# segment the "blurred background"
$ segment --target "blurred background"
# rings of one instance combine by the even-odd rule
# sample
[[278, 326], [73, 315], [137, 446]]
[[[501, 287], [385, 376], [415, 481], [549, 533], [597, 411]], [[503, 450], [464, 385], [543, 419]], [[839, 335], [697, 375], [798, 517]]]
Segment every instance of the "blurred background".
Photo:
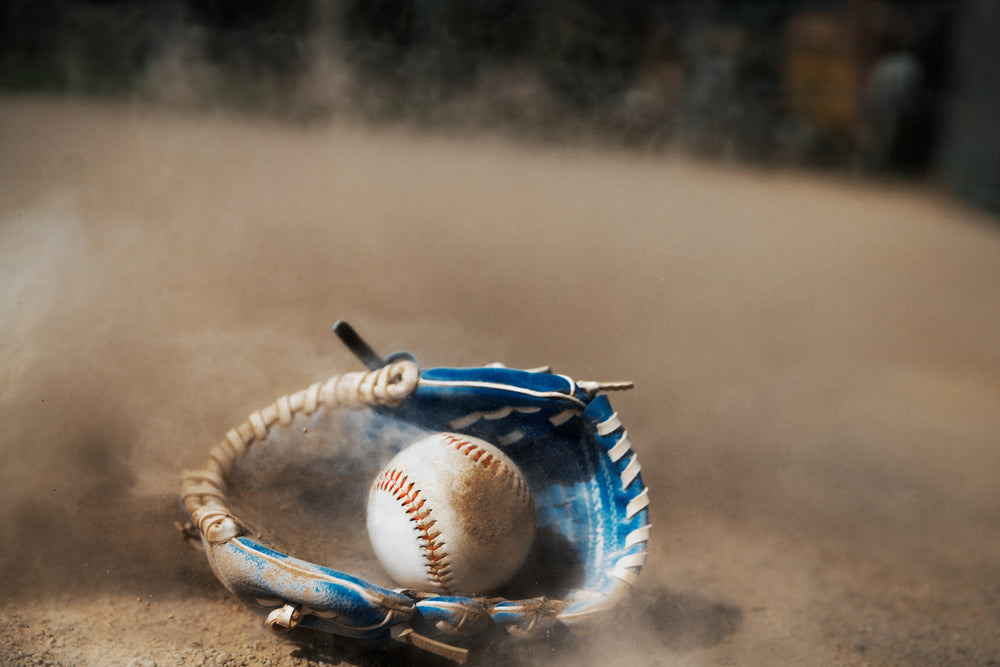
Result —
[[[522, 0], [242, 0], [5, 0], [0, 12], [0, 665], [442, 665], [403, 649], [271, 634], [215, 581], [203, 555], [186, 549], [177, 535], [179, 479], [234, 425], [275, 398], [360, 365], [329, 331], [334, 320], [350, 320], [380, 353], [409, 349], [425, 367], [492, 363], [528, 368], [548, 365], [579, 380], [634, 380], [635, 390], [611, 395], [643, 466], [654, 532], [636, 596], [585, 637], [556, 633], [525, 644], [489, 640], [472, 654], [477, 665], [1000, 665], [1000, 167], [1000, 3], [990, 0], [793, 2]], [[326, 516], [346, 520], [301, 481], [284, 491], [313, 521], [301, 529], [310, 545], [333, 543], [328, 565], [356, 572], [369, 548], [361, 515], [355, 530], [318, 540]]]
[[450, 0], [292, 0], [285, 2], [218, 0], [10, 0], [0, 11], [0, 84], [4, 89], [108, 96], [137, 95], [172, 106], [217, 105], [307, 122], [343, 113], [375, 122], [410, 122], [454, 131], [490, 129], [546, 141], [599, 141], [654, 151], [677, 150], [738, 162], [811, 166], [914, 177], [934, 175], [955, 191], [995, 210], [1000, 206], [1000, 145], [991, 125], [1000, 114], [996, 6], [982, 0], [816, 0], [808, 1], [644, 0], [610, 3], [587, 0], [489, 0], [473, 3]]

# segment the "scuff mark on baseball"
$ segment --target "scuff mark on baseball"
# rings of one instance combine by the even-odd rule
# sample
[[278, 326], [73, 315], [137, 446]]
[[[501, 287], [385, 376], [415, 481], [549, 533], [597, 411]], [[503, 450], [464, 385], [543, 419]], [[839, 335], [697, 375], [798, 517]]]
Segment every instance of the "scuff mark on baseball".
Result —
[[367, 529], [377, 558], [389, 575], [404, 588], [446, 595], [480, 595], [496, 590], [518, 572], [532, 546], [537, 524], [534, 504], [524, 477], [513, 461], [502, 450], [480, 439], [452, 433], [436, 433], [417, 442], [397, 454], [377, 476], [370, 490], [367, 512]]

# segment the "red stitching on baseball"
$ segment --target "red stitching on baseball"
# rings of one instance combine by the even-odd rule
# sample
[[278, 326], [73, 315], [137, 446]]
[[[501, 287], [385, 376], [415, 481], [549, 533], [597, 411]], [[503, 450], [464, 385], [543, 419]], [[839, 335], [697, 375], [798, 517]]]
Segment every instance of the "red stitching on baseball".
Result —
[[439, 433], [438, 435], [453, 445], [455, 449], [470, 457], [476, 463], [496, 475], [502, 471], [506, 473], [504, 479], [514, 484], [518, 496], [523, 500], [529, 495], [527, 487], [520, 475], [515, 475], [511, 469], [498, 458], [488, 453], [479, 446], [451, 433]]
[[399, 501], [420, 534], [418, 539], [422, 542], [428, 575], [445, 593], [453, 594], [451, 587], [451, 572], [443, 542], [436, 541], [442, 531], [430, 531], [437, 521], [430, 518], [431, 509], [423, 509], [426, 499], [420, 497], [420, 491], [399, 469], [392, 469], [383, 472], [375, 481], [374, 488], [391, 494]]

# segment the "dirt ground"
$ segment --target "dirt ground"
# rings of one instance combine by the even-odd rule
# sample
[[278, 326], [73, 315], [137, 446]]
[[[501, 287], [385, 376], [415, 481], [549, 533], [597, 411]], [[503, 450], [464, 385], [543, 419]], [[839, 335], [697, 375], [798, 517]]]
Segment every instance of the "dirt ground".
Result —
[[180, 470], [200, 464], [211, 445], [252, 410], [357, 363], [329, 332], [335, 319], [349, 319], [379, 350], [409, 349], [426, 366], [504, 363], [521, 368], [548, 364], [578, 379], [632, 379], [637, 388], [612, 397], [643, 463], [654, 533], [635, 598], [590, 634], [475, 646], [470, 664], [603, 665], [985, 665], [1000, 660], [1000, 223], [929, 189], [778, 171], [754, 171], [609, 150], [515, 145], [487, 137], [441, 137], [341, 123], [302, 125], [59, 99], [7, 98], [0, 103], [0, 451], [0, 663], [36, 665], [376, 665], [441, 662], [404, 649], [296, 634], [273, 637], [215, 581], [202, 554], [184, 548], [175, 531]]

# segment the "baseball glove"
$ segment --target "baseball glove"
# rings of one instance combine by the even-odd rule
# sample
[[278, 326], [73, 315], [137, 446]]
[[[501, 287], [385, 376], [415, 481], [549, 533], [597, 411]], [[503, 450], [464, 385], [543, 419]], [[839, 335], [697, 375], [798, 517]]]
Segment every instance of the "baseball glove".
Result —
[[[603, 391], [631, 387], [630, 383], [578, 382], [547, 369], [517, 370], [500, 366], [420, 369], [414, 358], [404, 351], [382, 359], [345, 323], [338, 322], [333, 329], [370, 370], [344, 373], [285, 397], [252, 414], [211, 450], [203, 469], [184, 472], [181, 496], [188, 517], [187, 534], [202, 544], [216, 577], [243, 602], [266, 617], [266, 626], [276, 632], [299, 626], [351, 637], [387, 639], [408, 643], [461, 662], [468, 652], [455, 642], [497, 626], [516, 636], [531, 636], [556, 625], [579, 626], [613, 610], [634, 583], [645, 560], [649, 534], [648, 497], [628, 435]], [[383, 444], [387, 430], [416, 434], [446, 430], [480, 438], [499, 446], [520, 467], [533, 494], [539, 527], [527, 573], [507, 597], [477, 598], [434, 595], [419, 591], [389, 589], [356, 576], [293, 557], [269, 547], [230, 510], [227, 485], [239, 477], [234, 470], [250, 449], [264, 448], [278, 436], [317, 430], [318, 421], [344, 411], [368, 413], [360, 440], [366, 455], [345, 461], [354, 478], [366, 473], [364, 461], [370, 458], [372, 471], [395, 452]], [[571, 575], [554, 578], [544, 573], [545, 566]]]

